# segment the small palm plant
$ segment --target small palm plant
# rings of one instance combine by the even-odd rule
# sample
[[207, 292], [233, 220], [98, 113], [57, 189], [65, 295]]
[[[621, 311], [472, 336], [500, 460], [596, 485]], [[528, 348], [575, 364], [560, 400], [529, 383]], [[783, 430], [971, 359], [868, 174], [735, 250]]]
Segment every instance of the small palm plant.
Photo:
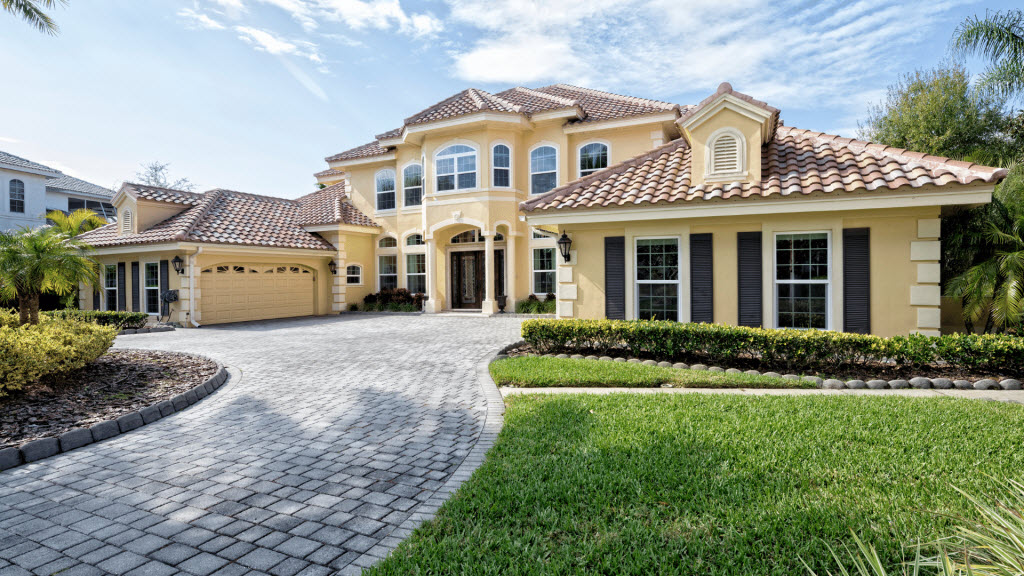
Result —
[[69, 214], [56, 210], [49, 212], [46, 216], [51, 223], [54, 230], [68, 238], [72, 238], [78, 235], [103, 226], [107, 224], [106, 220], [95, 213], [94, 211], [82, 208]]
[[0, 233], [0, 297], [7, 299], [17, 299], [21, 324], [39, 324], [39, 301], [41, 293], [50, 292], [60, 295], [70, 294], [82, 283], [95, 285], [98, 278], [98, 266], [91, 256], [91, 247], [67, 237], [50, 227], [41, 227], [36, 229], [24, 228], [11, 232]]

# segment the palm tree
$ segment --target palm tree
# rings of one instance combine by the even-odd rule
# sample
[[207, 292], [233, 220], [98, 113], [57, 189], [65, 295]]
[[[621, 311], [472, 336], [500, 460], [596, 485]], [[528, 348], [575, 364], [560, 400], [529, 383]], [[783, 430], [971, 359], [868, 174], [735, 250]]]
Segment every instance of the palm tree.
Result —
[[85, 209], [80, 209], [69, 214], [56, 210], [49, 212], [46, 217], [51, 221], [54, 230], [68, 238], [72, 238], [86, 232], [107, 224], [106, 220], [99, 216], [91, 210]]
[[68, 0], [0, 0], [0, 7], [13, 14], [20, 16], [41, 32], [53, 35], [59, 34], [59, 28], [54, 20], [45, 13], [42, 8], [52, 9], [58, 5], [66, 5]]
[[972, 16], [963, 21], [954, 34], [952, 45], [954, 51], [961, 55], [980, 55], [989, 60], [989, 67], [980, 79], [982, 84], [998, 90], [1007, 96], [1024, 95], [1024, 10], [1012, 9], [1007, 11], [987, 12], [984, 18]]
[[24, 228], [11, 232], [0, 233], [0, 297], [18, 300], [21, 324], [39, 324], [39, 296], [44, 292], [51, 292], [61, 295], [68, 294], [77, 289], [79, 283], [96, 284], [98, 266], [90, 256], [91, 248], [81, 242], [65, 237], [48, 226], [34, 229]]

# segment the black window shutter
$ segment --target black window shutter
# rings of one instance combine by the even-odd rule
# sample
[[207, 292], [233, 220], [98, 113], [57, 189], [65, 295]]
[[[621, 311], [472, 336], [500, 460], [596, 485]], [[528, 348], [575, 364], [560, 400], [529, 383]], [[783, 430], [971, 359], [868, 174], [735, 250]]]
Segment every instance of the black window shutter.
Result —
[[98, 311], [100, 310], [100, 289], [94, 289], [93, 294], [93, 310]]
[[710, 233], [690, 235], [690, 264], [691, 322], [713, 322], [713, 235]]
[[120, 261], [117, 265], [117, 287], [118, 291], [117, 300], [118, 311], [127, 311], [126, 276], [126, 264]]
[[867, 334], [871, 332], [870, 318], [871, 314], [870, 289], [870, 228], [852, 228], [843, 230], [843, 329], [847, 332]]
[[[161, 295], [169, 289], [169, 278], [168, 274], [169, 270], [169, 264], [168, 260], [162, 260], [159, 262], [160, 284], [160, 291]], [[162, 301], [161, 298], [161, 316], [169, 316], [169, 304]]]
[[762, 232], [738, 232], [737, 237], [738, 267], [738, 324], [742, 326], [758, 327], [762, 326]]
[[625, 319], [625, 237], [605, 237], [605, 311], [607, 319]]
[[132, 311], [137, 312], [141, 312], [140, 293], [140, 283], [139, 262], [131, 262], [131, 269], [132, 293]]

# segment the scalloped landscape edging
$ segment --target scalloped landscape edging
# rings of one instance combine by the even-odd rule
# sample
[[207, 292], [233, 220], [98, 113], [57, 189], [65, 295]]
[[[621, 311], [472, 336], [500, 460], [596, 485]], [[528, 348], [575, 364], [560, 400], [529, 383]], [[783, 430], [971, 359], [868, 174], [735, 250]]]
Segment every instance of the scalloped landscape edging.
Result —
[[[572, 354], [528, 354], [528, 356], [638, 363], [646, 365], [683, 369], [764, 376], [815, 383], [819, 389], [905, 389], [909, 388], [926, 389], [994, 390], [1015, 391], [1022, 391], [1022, 383], [1015, 379], [1005, 379], [998, 381], [991, 379], [982, 379], [972, 382], [965, 380], [952, 380], [944, 378], [935, 378], [913, 377], [908, 380], [901, 379], [889, 380], [876, 379], [865, 381], [857, 379], [845, 381], [836, 379], [824, 379], [814, 376], [802, 376], [794, 374], [782, 374], [775, 372], [760, 372], [756, 370], [743, 371], [733, 368], [726, 369], [716, 366], [709, 366], [702, 364], [671, 363], [666, 361], [642, 360], [634, 358]], [[524, 345], [525, 340], [503, 347], [498, 357], [507, 357], [507, 352]]]
[[119, 336], [124, 335], [139, 334], [154, 333], [175, 331], [175, 326], [159, 325], [150, 327], [149, 326], [137, 329], [124, 329], [119, 331], [117, 335]]
[[[108, 420], [97, 423], [88, 428], [75, 428], [54, 437], [36, 439], [16, 447], [7, 448], [0, 450], [0, 471], [31, 463], [117, 436], [157, 421], [196, 404], [223, 386], [228, 376], [227, 368], [215, 359], [195, 354], [184, 354], [190, 356], [203, 358], [215, 363], [217, 367], [215, 374], [202, 383], [185, 392], [137, 411], [122, 415], [113, 420]], [[174, 354], [182, 354], [175, 352], [168, 352]]]

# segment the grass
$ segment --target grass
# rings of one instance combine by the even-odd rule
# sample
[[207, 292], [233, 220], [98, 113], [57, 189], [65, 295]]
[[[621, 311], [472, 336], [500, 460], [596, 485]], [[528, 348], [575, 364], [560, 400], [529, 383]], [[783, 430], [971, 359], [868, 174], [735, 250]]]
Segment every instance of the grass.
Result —
[[529, 356], [518, 356], [495, 361], [489, 366], [492, 377], [499, 386], [512, 385], [522, 387], [656, 387], [666, 384], [682, 388], [815, 388], [814, 383], [770, 377], [705, 371], [685, 370], [631, 363]]
[[594, 574], [807, 575], [802, 559], [820, 575], [836, 569], [828, 545], [838, 548], [850, 542], [850, 530], [877, 547], [883, 562], [893, 567], [901, 557], [902, 545], [950, 533], [949, 520], [932, 512], [971, 514], [972, 507], [952, 486], [980, 494], [991, 476], [1019, 479], [1024, 469], [1024, 410], [1020, 405], [943, 398], [859, 397], [749, 397], [714, 395], [533, 395], [510, 398], [504, 428], [484, 464], [441, 510], [368, 574], [373, 576], [417, 574]]

